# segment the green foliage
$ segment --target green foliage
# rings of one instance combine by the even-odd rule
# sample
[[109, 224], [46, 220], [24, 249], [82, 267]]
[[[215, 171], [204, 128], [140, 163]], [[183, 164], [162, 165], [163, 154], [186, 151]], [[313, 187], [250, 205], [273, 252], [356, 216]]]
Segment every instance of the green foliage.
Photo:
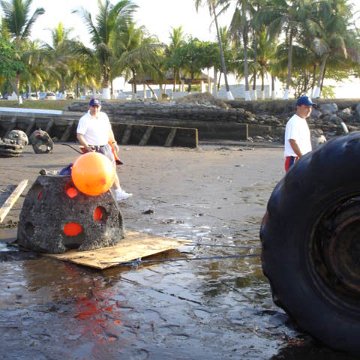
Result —
[[6, 40], [0, 37], [0, 77], [7, 79], [17, 76], [15, 75], [25, 69], [24, 63], [16, 58], [18, 58], [16, 50], [12, 44]]
[[43, 8], [37, 8], [30, 16], [30, 9], [32, 4], [32, 0], [1, 0], [0, 2], [3, 12], [5, 16], [3, 20], [6, 27], [11, 35], [13, 39], [20, 40], [26, 40], [30, 35], [33, 24], [34, 24], [39, 16], [44, 14], [45, 12]]
[[72, 101], [70, 100], [24, 100], [22, 105], [20, 106], [18, 102], [19, 101], [1, 100], [0, 101], [0, 107], [4, 107], [19, 108], [19, 107], [32, 109], [36, 109], [59, 110], [67, 110], [68, 106], [71, 105]]
[[137, 6], [130, 1], [132, 0], [121, 0], [112, 6], [110, 0], [99, 0], [98, 3], [99, 11], [95, 23], [91, 13], [87, 10], [83, 8], [74, 12], [79, 13], [86, 25], [90, 34], [92, 43], [95, 49], [94, 54], [98, 61], [99, 65], [99, 71], [102, 77], [102, 84], [103, 88], [107, 88], [111, 79], [111, 70], [113, 63], [112, 59], [114, 50], [111, 46], [112, 40], [118, 30], [122, 30], [131, 20], [134, 12]]
[[192, 82], [197, 76], [201, 75], [201, 71], [205, 68], [209, 68], [217, 65], [219, 60], [218, 51], [214, 43], [202, 42], [196, 38], [189, 38], [186, 42], [174, 50], [173, 56], [169, 59], [167, 63], [169, 67], [176, 67], [182, 69], [182, 74], [190, 76], [190, 81], [188, 84], [188, 91], [191, 91]]
[[323, 86], [322, 90], [322, 94], [323, 98], [330, 99], [334, 99], [335, 97], [335, 87], [333, 86]]
[[[69, 37], [70, 30], [64, 28], [60, 22], [52, 31], [52, 44], [41, 44], [29, 39], [32, 26], [44, 11], [41, 7], [30, 13], [32, 0], [0, 0], [0, 7], [4, 16], [0, 29], [0, 86], [5, 84], [23, 92], [32, 90], [56, 90], [75, 89], [78, 96], [81, 89], [107, 87], [116, 76], [141, 79], [148, 77], [161, 83], [171, 75], [174, 80], [174, 90], [181, 77], [195, 79], [203, 69], [214, 67], [217, 71], [224, 70], [230, 71], [239, 79], [244, 77], [255, 83], [257, 78], [270, 82], [270, 77], [275, 77], [283, 83], [288, 83], [295, 93], [305, 93], [316, 85], [322, 85], [325, 79], [342, 80], [350, 75], [360, 76], [360, 39], [358, 30], [353, 26], [351, 0], [294, 0], [290, 1], [276, 0], [195, 0], [194, 7], [207, 6], [216, 27], [219, 42], [205, 42], [185, 35], [181, 28], [173, 29], [168, 46], [159, 43], [158, 39], [148, 35], [146, 29], [133, 23], [132, 18], [137, 6], [132, 0], [98, 0], [98, 12], [95, 17], [85, 9], [75, 10], [82, 18], [87, 27], [92, 44], [91, 49]], [[234, 3], [235, 9], [228, 27], [218, 28], [217, 20]], [[323, 91], [327, 93], [331, 90], [324, 87]], [[189, 89], [194, 85], [190, 80]]]

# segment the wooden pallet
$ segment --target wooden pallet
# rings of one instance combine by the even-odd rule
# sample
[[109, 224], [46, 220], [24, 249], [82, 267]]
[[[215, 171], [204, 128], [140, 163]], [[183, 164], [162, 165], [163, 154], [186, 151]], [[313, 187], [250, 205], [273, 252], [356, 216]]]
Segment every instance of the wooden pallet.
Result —
[[4, 189], [0, 189], [0, 223], [2, 222], [11, 209], [22, 193], [26, 187], [28, 182], [27, 178], [26, 180], [21, 181], [17, 186], [15, 185], [9, 185]]
[[191, 243], [191, 241], [157, 236], [133, 231], [127, 231], [124, 239], [120, 241], [117, 245], [110, 247], [102, 248], [90, 251], [83, 251], [71, 250], [61, 254], [46, 254], [46, 256], [52, 257], [60, 260], [72, 262], [81, 265], [98, 269], [104, 269], [126, 263], [152, 255], [177, 248]]

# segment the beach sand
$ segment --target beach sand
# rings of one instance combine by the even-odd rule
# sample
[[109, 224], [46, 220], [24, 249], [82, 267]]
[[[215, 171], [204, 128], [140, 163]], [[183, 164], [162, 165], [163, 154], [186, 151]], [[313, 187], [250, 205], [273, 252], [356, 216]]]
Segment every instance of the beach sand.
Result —
[[[139, 259], [130, 266], [116, 266], [102, 272], [41, 256], [19, 255], [18, 251], [1, 248], [0, 275], [1, 288], [0, 293], [0, 346], [6, 359], [22, 358], [83, 359], [249, 359], [304, 358], [310, 352], [318, 359], [325, 350], [328, 359], [333, 352], [315, 345], [305, 336], [294, 329], [285, 313], [273, 304], [269, 285], [261, 271], [259, 229], [271, 191], [284, 174], [282, 148], [261, 148], [249, 146], [203, 146], [197, 149], [123, 146], [119, 155], [125, 164], [118, 169], [123, 188], [135, 195], [120, 205], [126, 228], [158, 235], [191, 240], [192, 245], [147, 259]], [[1, 158], [1, 186], [18, 183], [28, 178], [30, 186], [42, 167], [50, 171], [59, 170], [75, 160], [79, 154], [67, 146], [56, 144], [52, 154], [35, 155], [29, 146], [19, 159]], [[24, 197], [22, 196], [6, 218], [0, 232], [0, 237], [16, 236], [16, 224]]]

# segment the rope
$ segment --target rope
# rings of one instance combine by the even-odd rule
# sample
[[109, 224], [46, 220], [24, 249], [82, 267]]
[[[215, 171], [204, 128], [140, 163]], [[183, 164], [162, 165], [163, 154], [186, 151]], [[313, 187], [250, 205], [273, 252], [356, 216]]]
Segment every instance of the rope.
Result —
[[61, 145], [68, 146], [69, 147], [75, 151], [80, 154], [84, 154], [82, 152], [73, 146], [69, 144], [65, 143], [61, 143]]
[[136, 267], [142, 264], [157, 263], [165, 262], [186, 261], [196, 261], [213, 260], [236, 259], [252, 257], [258, 257], [261, 255], [259, 254], [246, 254], [244, 255], [238, 255], [216, 256], [205, 256], [189, 258], [185, 257], [173, 258], [164, 259], [158, 260], [160, 259], [156, 259], [150, 260], [152, 259], [143, 260], [140, 258], [136, 260], [129, 262], [120, 263], [118, 262], [112, 262], [115, 264], [119, 264], [119, 265]]

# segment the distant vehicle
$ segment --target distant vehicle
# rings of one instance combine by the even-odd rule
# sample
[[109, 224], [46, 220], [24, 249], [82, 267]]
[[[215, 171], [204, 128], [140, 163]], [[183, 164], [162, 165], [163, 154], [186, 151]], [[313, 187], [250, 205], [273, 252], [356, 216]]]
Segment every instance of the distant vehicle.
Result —
[[56, 100], [56, 94], [53, 92], [47, 92], [45, 95], [44, 99], [47, 100]]
[[29, 93], [27, 99], [30, 100], [38, 100], [39, 98], [38, 94], [35, 92], [31, 93]]
[[75, 96], [74, 92], [67, 92], [66, 95], [66, 99], [67, 99], [71, 100], [75, 98]]
[[128, 98], [128, 94], [126, 94], [122, 91], [124, 90], [118, 90], [118, 92], [116, 96], [117, 99], [126, 99]]

